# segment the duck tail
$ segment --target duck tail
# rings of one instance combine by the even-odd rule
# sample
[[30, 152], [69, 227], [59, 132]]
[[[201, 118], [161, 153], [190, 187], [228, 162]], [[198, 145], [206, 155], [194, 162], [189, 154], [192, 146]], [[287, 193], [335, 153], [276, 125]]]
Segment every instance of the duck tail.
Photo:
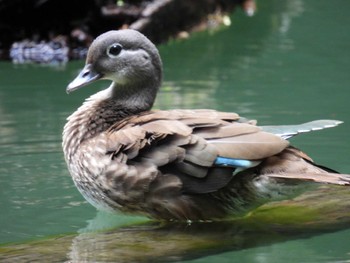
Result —
[[330, 172], [331, 173], [309, 173], [297, 174], [293, 173], [273, 174], [267, 174], [268, 177], [278, 179], [284, 179], [300, 181], [312, 182], [325, 184], [342, 185], [350, 185], [350, 175], [348, 174], [342, 174]]
[[295, 125], [287, 125], [265, 126], [260, 126], [264, 131], [269, 132], [281, 137], [281, 138], [288, 139], [296, 135], [303, 133], [331, 128], [335, 127], [343, 123], [342, 121], [334, 120], [315, 120], [317, 121], [313, 121], [301, 124]]

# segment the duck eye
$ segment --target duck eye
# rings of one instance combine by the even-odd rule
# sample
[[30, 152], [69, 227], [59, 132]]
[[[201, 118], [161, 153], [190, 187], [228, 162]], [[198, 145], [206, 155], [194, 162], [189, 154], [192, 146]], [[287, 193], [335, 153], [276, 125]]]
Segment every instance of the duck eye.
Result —
[[107, 49], [107, 54], [108, 56], [113, 58], [119, 55], [123, 48], [120, 44], [115, 43], [115, 44], [110, 45]]

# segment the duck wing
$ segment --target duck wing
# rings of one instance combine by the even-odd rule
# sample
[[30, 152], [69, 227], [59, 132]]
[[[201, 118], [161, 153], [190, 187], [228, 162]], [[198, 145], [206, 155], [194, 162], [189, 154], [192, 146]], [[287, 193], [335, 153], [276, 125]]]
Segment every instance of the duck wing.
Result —
[[153, 111], [130, 117], [116, 124], [109, 129], [107, 136], [107, 146], [108, 152], [115, 161], [124, 163], [130, 166], [137, 166], [139, 171], [138, 178], [148, 177], [144, 173], [149, 173], [151, 166], [163, 174], [170, 174], [176, 177], [184, 192], [191, 193], [206, 193], [215, 191], [227, 185], [235, 173], [258, 165], [261, 161], [282, 151], [289, 145], [288, 141], [278, 136], [264, 131], [252, 122], [246, 120], [242, 121], [238, 115], [234, 113], [219, 112], [211, 110], [173, 110], [171, 111]]
[[[107, 131], [97, 136], [83, 147], [89, 147], [93, 145], [98, 158], [89, 158], [98, 161], [94, 166], [101, 167], [93, 172], [97, 182], [106, 194], [105, 201], [123, 211], [149, 214], [156, 218], [214, 218], [224, 215], [227, 208], [235, 211], [255, 203], [259, 204], [274, 195], [290, 197], [290, 190], [279, 186], [294, 184], [294, 182], [313, 181], [322, 183], [349, 184], [348, 176], [340, 175], [314, 164], [310, 157], [293, 147], [281, 136], [265, 131], [250, 121], [242, 119], [237, 114], [205, 110], [173, 110], [171, 111], [152, 111], [129, 117], [116, 123]], [[83, 155], [92, 152], [90, 148], [79, 150]], [[224, 198], [222, 205], [215, 202]]]

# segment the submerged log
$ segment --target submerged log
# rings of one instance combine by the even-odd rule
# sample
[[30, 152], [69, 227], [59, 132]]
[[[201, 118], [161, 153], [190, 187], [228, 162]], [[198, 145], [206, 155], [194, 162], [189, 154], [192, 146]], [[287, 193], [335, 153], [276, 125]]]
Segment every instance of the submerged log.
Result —
[[[149, 222], [110, 229], [91, 231], [83, 230], [78, 234], [62, 235], [24, 243], [5, 245], [0, 248], [0, 262], [176, 262], [182, 260], [191, 259], [219, 253], [239, 250], [272, 244], [289, 240], [306, 238], [323, 233], [331, 232], [348, 227], [350, 220], [350, 193], [347, 187], [324, 186], [314, 191], [304, 194], [293, 200], [270, 203], [258, 208], [248, 215], [238, 219], [219, 222], [179, 223]], [[98, 222], [90, 222], [91, 226]]]

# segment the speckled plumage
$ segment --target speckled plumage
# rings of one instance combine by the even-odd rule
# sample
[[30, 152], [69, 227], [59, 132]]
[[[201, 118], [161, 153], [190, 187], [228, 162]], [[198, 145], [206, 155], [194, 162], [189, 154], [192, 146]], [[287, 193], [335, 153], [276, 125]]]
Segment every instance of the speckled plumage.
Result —
[[228, 113], [211, 110], [182, 110], [160, 111], [151, 110], [162, 79], [162, 64], [156, 47], [143, 35], [133, 30], [109, 31], [96, 39], [89, 49], [85, 67], [74, 81], [68, 87], [66, 91], [70, 92], [99, 79], [110, 79], [112, 83], [110, 87], [93, 95], [75, 112], [69, 117], [63, 133], [63, 149], [68, 168], [77, 187], [87, 200], [98, 208], [141, 214], [158, 219], [175, 220], [207, 220], [220, 219], [228, 215], [237, 215], [265, 202], [282, 198], [290, 198], [305, 189], [304, 181], [310, 181], [345, 185], [349, 184], [349, 177], [315, 165], [309, 157], [297, 149], [290, 146], [286, 139], [299, 133], [336, 126], [338, 121], [318, 121], [297, 126], [273, 126], [257, 127], [255, 122], [244, 119], [235, 113]]

